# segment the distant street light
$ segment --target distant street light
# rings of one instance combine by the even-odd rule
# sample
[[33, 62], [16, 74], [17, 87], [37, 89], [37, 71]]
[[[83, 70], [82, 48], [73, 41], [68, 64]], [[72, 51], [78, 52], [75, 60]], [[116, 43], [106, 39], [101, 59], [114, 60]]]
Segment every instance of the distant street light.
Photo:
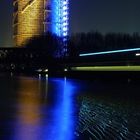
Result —
[[140, 56], [140, 53], [136, 53], [135, 56]]

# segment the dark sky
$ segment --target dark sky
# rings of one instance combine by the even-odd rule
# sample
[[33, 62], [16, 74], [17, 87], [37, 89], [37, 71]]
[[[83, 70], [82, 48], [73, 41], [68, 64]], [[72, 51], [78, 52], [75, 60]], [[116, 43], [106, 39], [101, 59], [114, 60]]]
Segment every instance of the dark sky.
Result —
[[[140, 0], [70, 0], [70, 30], [72, 33], [79, 32], [87, 32], [93, 30], [97, 30], [103, 33], [110, 32], [124, 32], [128, 33], [139, 32], [140, 34]], [[10, 47], [12, 43], [12, 1], [14, 0], [0, 0], [0, 47]]]
[[12, 1], [14, 0], [0, 0], [0, 47], [11, 47], [12, 45]]

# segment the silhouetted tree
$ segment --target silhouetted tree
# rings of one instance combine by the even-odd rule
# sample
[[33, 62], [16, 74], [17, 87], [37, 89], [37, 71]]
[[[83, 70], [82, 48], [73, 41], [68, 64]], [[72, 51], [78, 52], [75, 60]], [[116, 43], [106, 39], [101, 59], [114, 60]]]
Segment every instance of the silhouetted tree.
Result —
[[47, 56], [52, 57], [56, 57], [61, 56], [62, 43], [62, 39], [54, 34], [52, 34], [49, 32], [46, 33], [46, 34], [39, 36], [34, 37], [30, 39], [26, 45], [26, 49], [27, 48], [31, 50], [39, 52], [38, 53], [42, 52], [46, 54]]
[[78, 49], [71, 38], [69, 38], [67, 42], [67, 56], [70, 57], [74, 57], [78, 56]]

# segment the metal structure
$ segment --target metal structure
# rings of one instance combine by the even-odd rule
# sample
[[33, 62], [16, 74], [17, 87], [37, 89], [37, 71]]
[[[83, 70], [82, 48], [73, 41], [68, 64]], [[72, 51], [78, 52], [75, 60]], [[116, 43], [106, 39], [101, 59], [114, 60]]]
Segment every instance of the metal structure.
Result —
[[64, 45], [65, 47], [68, 35], [69, 18], [69, 10], [68, 6], [69, 4], [69, 0], [14, 0], [13, 3], [14, 8], [13, 21], [13, 26], [14, 32], [13, 36], [15, 44], [15, 46], [21, 46], [25, 45], [30, 38], [41, 35], [49, 31], [55, 34], [63, 39]]

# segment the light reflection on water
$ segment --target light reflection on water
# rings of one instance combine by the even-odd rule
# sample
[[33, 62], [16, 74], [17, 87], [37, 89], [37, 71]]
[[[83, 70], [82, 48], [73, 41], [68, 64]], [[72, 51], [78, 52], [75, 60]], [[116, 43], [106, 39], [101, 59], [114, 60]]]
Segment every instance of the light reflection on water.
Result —
[[[67, 80], [66, 78], [62, 79], [51, 79], [51, 82], [57, 87], [50, 88], [49, 95], [47, 93], [49, 89], [47, 89], [48, 85], [48, 78], [41, 80], [39, 76], [39, 80], [25, 79], [21, 78], [19, 80], [18, 99], [17, 108], [18, 106], [15, 131], [14, 140], [40, 140], [38, 139], [45, 140], [70, 140], [74, 139], [72, 138], [74, 131], [74, 125], [73, 110], [74, 112], [72, 99], [74, 92], [74, 87], [71, 81]], [[45, 96], [42, 99], [41, 95], [42, 97], [41, 93]], [[42, 91], [43, 87], [45, 89]]]
[[[133, 100], [126, 95], [133, 95], [130, 97], [134, 97], [134, 93], [140, 90], [139, 85], [140, 84], [122, 83], [119, 81], [106, 83], [108, 82], [101, 80], [89, 81], [67, 79], [66, 77], [62, 78], [48, 78], [48, 76], [41, 77], [39, 74], [37, 78], [33, 77], [27, 77], [23, 76], [15, 77], [16, 76], [8, 77], [4, 76], [0, 77], [0, 140], [93, 140], [103, 139], [105, 140], [114, 139], [119, 140], [124, 139], [129, 140], [136, 139], [140, 139], [140, 103]], [[125, 98], [120, 100], [122, 93]]]
[[15, 134], [14, 139], [17, 140], [36, 140], [38, 137], [41, 127], [41, 111], [40, 113], [41, 106], [40, 85], [40, 81], [30, 79], [21, 77], [23, 78], [21, 78], [18, 79], [19, 86], [18, 90], [17, 105], [16, 119], [15, 128]]

